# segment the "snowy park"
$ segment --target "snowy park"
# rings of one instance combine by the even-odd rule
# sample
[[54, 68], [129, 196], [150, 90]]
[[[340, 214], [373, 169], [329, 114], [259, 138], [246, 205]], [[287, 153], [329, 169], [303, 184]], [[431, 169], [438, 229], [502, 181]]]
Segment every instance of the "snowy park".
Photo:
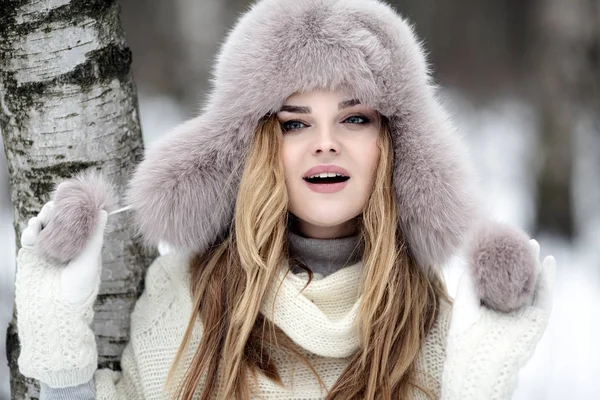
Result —
[[[600, 121], [598, 115], [600, 100], [600, 49], [600, 2], [545, 0], [525, 2], [458, 0], [449, 3], [432, 0], [386, 0], [414, 22], [430, 64], [432, 81], [474, 163], [478, 188], [483, 195], [485, 213], [495, 220], [516, 226], [540, 243], [540, 259], [552, 254], [557, 264], [553, 293], [553, 307], [547, 327], [528, 363], [520, 370], [513, 400], [600, 400], [600, 298]], [[15, 86], [6, 90], [16, 76], [31, 85], [51, 84], [55, 94], [72, 93], [70, 106], [80, 106], [90, 93], [77, 91], [86, 85], [69, 81], [81, 65], [94, 66], [97, 74], [113, 69], [122, 75], [110, 81], [111, 89], [124, 89], [119, 97], [88, 96], [103, 103], [99, 106], [82, 107], [80, 126], [73, 122], [70, 132], [83, 141], [97, 136], [79, 130], [81, 126], [102, 131], [104, 123], [127, 121], [108, 133], [120, 140], [139, 143], [138, 114], [145, 147], [198, 113], [207, 102], [211, 69], [219, 47], [236, 18], [249, 7], [250, 0], [172, 1], [120, 0], [92, 10], [68, 0], [55, 0], [48, 2], [23, 2], [18, 10], [0, 16], [0, 129], [6, 146], [0, 149], [0, 358], [0, 400], [11, 399], [11, 383], [6, 346], [7, 328], [13, 316], [16, 257], [19, 240], [15, 235], [16, 227], [27, 222], [14, 220], [12, 216], [30, 212], [23, 204], [13, 204], [18, 185], [32, 186], [21, 170], [19, 148], [6, 145], [10, 139], [37, 141], [42, 133], [56, 133], [59, 122], [43, 116], [50, 106], [33, 107]], [[450, 297], [455, 296], [459, 279], [467, 269], [464, 255], [458, 253], [442, 269]], [[56, 29], [60, 38], [53, 43], [64, 53], [59, 64], [46, 68], [45, 47], [39, 45]], [[82, 146], [83, 162], [88, 151], [122, 162], [109, 165], [115, 171], [126, 171], [132, 147], [121, 146], [122, 157]], [[33, 128], [20, 130], [5, 121], [21, 112]], [[82, 13], [71, 21], [51, 21], [66, 15], [56, 9]], [[24, 106], [13, 115], [6, 106], [16, 99]], [[98, 78], [95, 89], [104, 93], [109, 81]], [[88, 35], [88, 43], [64, 44], [84, 34]], [[25, 390], [35, 399], [37, 389], [29, 382]], [[46, 74], [66, 79], [67, 85], [55, 84], [61, 79], [47, 79]], [[59, 96], [52, 110], [63, 111]], [[15, 160], [9, 168], [5, 151]], [[39, 133], [37, 123], [49, 131]], [[102, 20], [101, 30], [94, 28]], [[98, 111], [108, 113], [98, 118]]]

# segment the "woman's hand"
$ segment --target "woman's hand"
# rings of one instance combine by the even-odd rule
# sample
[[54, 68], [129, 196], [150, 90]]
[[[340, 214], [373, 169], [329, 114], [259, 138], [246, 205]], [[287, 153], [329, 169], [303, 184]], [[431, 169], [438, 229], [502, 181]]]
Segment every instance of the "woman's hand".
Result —
[[442, 399], [448, 400], [489, 399], [510, 399], [515, 389], [518, 372], [530, 358], [546, 327], [551, 310], [556, 262], [553, 256], [547, 256], [541, 264], [539, 258], [540, 247], [537, 241], [529, 240], [537, 260], [538, 278], [532, 304], [509, 313], [503, 313], [492, 310], [484, 306], [476, 295], [470, 273], [466, 272], [461, 276], [453, 304], [452, 316], [447, 339], [447, 350], [442, 389]]
[[[82, 304], [90, 295], [99, 282], [102, 264], [101, 255], [103, 240], [103, 235], [107, 220], [107, 212], [100, 209], [97, 224], [95, 231], [88, 241], [82, 252], [64, 267], [60, 267], [60, 272], [58, 294], [62, 299], [72, 304]], [[21, 247], [31, 251], [35, 251], [38, 236], [41, 230], [47, 225], [54, 210], [54, 201], [50, 201], [44, 205], [36, 217], [31, 218], [28, 222], [28, 227], [22, 232], [21, 239]]]
[[42, 381], [52, 388], [75, 386], [89, 381], [97, 367], [97, 353], [94, 333], [90, 327], [94, 313], [93, 306], [99, 289], [102, 264], [101, 254], [103, 241], [103, 235], [107, 220], [107, 212], [100, 209], [95, 230], [86, 243], [82, 251], [67, 264], [56, 265], [48, 261], [36, 251], [39, 234], [48, 224], [54, 211], [54, 202], [50, 201], [43, 206], [39, 214], [28, 221], [28, 226], [21, 235], [21, 248], [18, 253], [15, 289], [15, 304], [17, 315], [17, 326], [21, 350], [18, 360], [19, 370], [24, 376]]

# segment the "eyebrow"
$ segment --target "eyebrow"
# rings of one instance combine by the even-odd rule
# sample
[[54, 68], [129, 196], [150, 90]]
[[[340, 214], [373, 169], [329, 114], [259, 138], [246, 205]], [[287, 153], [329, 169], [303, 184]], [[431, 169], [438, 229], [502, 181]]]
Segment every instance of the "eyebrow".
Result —
[[[310, 107], [303, 106], [283, 105], [279, 111], [284, 111], [294, 113], [304, 114], [308, 114], [312, 111]], [[340, 110], [351, 107], [362, 103], [357, 99], [347, 100], [343, 101], [338, 104], [338, 110]]]

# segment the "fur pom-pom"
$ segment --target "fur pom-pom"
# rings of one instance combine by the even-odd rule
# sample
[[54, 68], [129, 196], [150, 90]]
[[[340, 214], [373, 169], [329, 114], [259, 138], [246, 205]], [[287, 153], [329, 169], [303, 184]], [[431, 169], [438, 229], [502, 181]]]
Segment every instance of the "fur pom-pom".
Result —
[[532, 302], [536, 279], [536, 262], [534, 252], [530, 244], [528, 235], [515, 227], [491, 221], [485, 221], [478, 225], [469, 249], [468, 261], [472, 274], [476, 292], [483, 304], [492, 309], [503, 312], [510, 312]]
[[39, 254], [51, 263], [58, 264], [63, 264], [67, 263], [79, 254], [96, 228], [99, 210], [110, 212], [117, 208], [117, 200], [114, 187], [104, 176], [101, 172], [94, 169], [88, 169], [77, 173], [74, 177], [55, 187], [53, 193], [54, 207], [47, 224], [40, 233], [36, 249]]

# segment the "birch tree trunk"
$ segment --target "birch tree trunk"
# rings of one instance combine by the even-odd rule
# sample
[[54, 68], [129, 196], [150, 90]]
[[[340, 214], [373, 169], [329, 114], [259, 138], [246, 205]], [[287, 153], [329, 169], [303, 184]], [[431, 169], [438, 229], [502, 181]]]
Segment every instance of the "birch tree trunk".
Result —
[[[143, 144], [138, 115], [136, 92], [130, 71], [131, 53], [126, 45], [119, 18], [119, 8], [116, 0], [99, 0], [87, 2], [72, 0], [4, 0], [0, 5], [0, 125], [7, 158], [17, 249], [20, 244], [20, 236], [29, 218], [34, 217], [48, 200], [54, 184], [70, 178], [80, 169], [99, 168], [116, 184], [120, 198], [135, 166], [143, 156]], [[94, 306], [95, 314], [93, 325], [97, 343], [99, 367], [120, 370], [120, 355], [129, 338], [129, 316], [142, 289], [146, 268], [159, 253], [145, 254], [138, 243], [133, 240], [133, 233], [125, 212], [114, 216], [107, 228], [104, 244], [102, 280], [99, 295]], [[40, 398], [38, 382], [20, 375], [18, 368], [19, 342], [14, 309], [13, 318], [7, 332], [7, 351], [10, 370], [12, 399]]]

